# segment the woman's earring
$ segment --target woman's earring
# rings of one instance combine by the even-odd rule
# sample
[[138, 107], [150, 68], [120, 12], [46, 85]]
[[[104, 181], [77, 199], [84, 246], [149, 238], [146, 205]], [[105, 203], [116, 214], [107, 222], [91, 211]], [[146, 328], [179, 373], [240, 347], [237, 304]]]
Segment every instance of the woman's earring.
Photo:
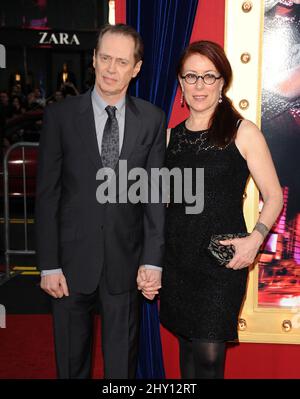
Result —
[[219, 98], [218, 102], [221, 103], [222, 103], [223, 99], [222, 98], [222, 92], [220, 92]]
[[184, 94], [182, 91], [180, 99], [180, 104], [183, 109], [185, 101], [184, 98]]

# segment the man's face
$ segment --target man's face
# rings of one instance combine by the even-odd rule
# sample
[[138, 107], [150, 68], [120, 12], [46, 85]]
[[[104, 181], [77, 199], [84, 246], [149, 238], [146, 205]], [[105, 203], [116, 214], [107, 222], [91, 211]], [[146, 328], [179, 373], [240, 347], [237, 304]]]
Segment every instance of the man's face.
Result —
[[1, 93], [0, 94], [0, 101], [3, 106], [7, 106], [9, 102], [9, 98], [7, 94], [8, 93], [3, 92]]
[[56, 91], [55, 94], [55, 101], [59, 102], [59, 101], [63, 100], [63, 95], [61, 91]]
[[115, 104], [121, 98], [125, 95], [129, 84], [132, 78], [136, 76], [140, 70], [142, 61], [136, 63], [134, 55], [135, 44], [133, 38], [119, 34], [106, 32], [103, 37], [97, 52], [94, 52], [93, 63], [95, 70], [96, 79], [95, 82], [96, 88], [100, 95], [111, 105]]

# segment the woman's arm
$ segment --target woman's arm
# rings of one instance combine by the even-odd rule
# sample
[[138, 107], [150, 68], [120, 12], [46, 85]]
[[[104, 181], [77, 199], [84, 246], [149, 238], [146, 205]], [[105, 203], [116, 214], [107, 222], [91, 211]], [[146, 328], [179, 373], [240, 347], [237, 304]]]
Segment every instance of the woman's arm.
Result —
[[264, 203], [262, 211], [260, 215], [259, 221], [263, 223], [270, 229], [276, 220], [283, 206], [283, 198], [282, 191], [275, 168], [268, 146], [262, 133], [255, 124], [246, 120], [242, 122], [236, 138], [236, 144], [244, 158], [246, 159], [249, 170], [262, 196]]
[[[241, 124], [237, 134], [236, 144], [241, 154], [245, 159], [252, 177], [262, 195], [264, 203], [258, 222], [265, 226], [265, 231], [270, 230], [277, 218], [283, 206], [283, 198], [282, 191], [272, 159], [271, 155], [264, 137], [262, 133], [254, 123], [244, 120]], [[253, 263], [260, 246], [263, 243], [265, 236], [263, 229], [258, 228], [253, 230], [249, 237], [232, 240], [232, 243], [235, 247], [236, 252], [234, 257], [227, 266], [236, 269], [248, 266]], [[226, 246], [231, 243], [223, 241]]]

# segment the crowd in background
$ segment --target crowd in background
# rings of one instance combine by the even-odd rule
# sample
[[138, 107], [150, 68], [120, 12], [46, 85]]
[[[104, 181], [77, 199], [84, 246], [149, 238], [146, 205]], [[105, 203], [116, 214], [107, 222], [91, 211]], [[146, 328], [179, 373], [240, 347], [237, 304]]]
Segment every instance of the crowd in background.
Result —
[[43, 109], [46, 105], [52, 102], [58, 102], [62, 100], [67, 96], [78, 95], [79, 93], [75, 85], [71, 82], [65, 82], [50, 96], [46, 98], [43, 91], [38, 87], [35, 88], [31, 91], [26, 94], [23, 92], [20, 84], [15, 84], [10, 92], [6, 91], [0, 91], [0, 101], [1, 113], [4, 117], [6, 122], [9, 122], [20, 115], [24, 114], [25, 112], [39, 109]]
[[43, 111], [46, 105], [55, 102], [59, 102], [70, 96], [75, 96], [80, 94], [76, 86], [76, 81], [69, 79], [65, 80], [58, 78], [57, 83], [57, 89], [50, 96], [46, 97], [45, 92], [41, 87], [31, 87], [24, 89], [20, 83], [16, 82], [12, 85], [10, 90], [0, 90], [0, 131], [1, 147], [7, 148], [14, 141], [10, 134], [12, 128], [26, 120], [32, 119], [31, 120], [41, 125]]

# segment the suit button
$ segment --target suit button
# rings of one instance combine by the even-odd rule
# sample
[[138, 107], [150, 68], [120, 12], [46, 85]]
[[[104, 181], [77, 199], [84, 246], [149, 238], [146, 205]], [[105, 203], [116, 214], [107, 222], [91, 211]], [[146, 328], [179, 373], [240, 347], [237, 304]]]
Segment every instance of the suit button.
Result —
[[102, 224], [100, 227], [101, 230], [104, 230], [104, 226]]

